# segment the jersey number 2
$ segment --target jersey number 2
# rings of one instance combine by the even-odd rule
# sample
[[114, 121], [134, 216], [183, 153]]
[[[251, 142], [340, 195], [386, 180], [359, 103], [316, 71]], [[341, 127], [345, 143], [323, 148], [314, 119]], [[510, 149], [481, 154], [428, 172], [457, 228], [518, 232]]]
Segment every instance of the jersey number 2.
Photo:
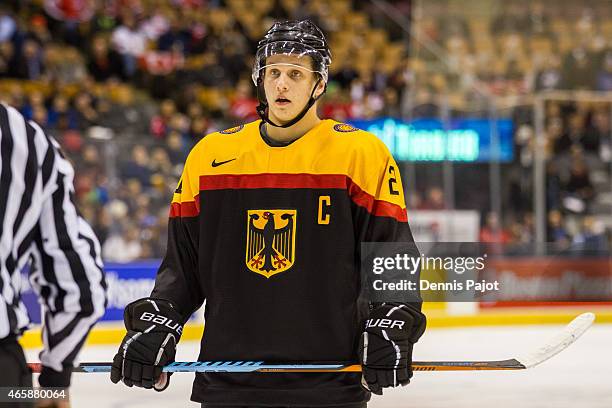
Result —
[[395, 177], [395, 169], [392, 165], [389, 168], [389, 173], [391, 176], [389, 179], [389, 190], [391, 195], [399, 195], [399, 191], [395, 188], [397, 181]]

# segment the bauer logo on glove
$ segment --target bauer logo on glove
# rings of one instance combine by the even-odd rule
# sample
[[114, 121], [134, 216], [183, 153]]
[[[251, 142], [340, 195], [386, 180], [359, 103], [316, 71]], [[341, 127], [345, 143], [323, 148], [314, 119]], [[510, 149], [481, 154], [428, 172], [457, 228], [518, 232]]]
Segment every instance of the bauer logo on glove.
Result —
[[379, 319], [368, 319], [366, 322], [366, 329], [371, 327], [388, 328], [392, 328], [390, 329], [396, 328], [402, 330], [406, 322], [402, 320]]
[[125, 309], [124, 318], [125, 325], [128, 331], [121, 344], [118, 353], [114, 356], [111, 374], [111, 381], [115, 383], [122, 381], [129, 387], [135, 386], [149, 389], [153, 388], [158, 391], [163, 391], [169, 384], [170, 373], [162, 373], [163, 367], [175, 360], [176, 346], [182, 333], [183, 318], [169, 301], [147, 298], [130, 303]]
[[408, 384], [412, 375], [412, 353], [413, 345], [425, 331], [426, 319], [422, 313], [409, 305], [396, 303], [384, 303], [373, 308], [365, 325], [365, 330], [362, 335], [359, 354], [361, 358], [363, 371], [362, 385], [374, 394], [382, 395], [382, 389], [386, 387], [394, 387]]
[[149, 312], [143, 312], [139, 319], [146, 322], [150, 322], [165, 326], [171, 330], [175, 330], [180, 336], [182, 333], [182, 325], [164, 316], [156, 314]]

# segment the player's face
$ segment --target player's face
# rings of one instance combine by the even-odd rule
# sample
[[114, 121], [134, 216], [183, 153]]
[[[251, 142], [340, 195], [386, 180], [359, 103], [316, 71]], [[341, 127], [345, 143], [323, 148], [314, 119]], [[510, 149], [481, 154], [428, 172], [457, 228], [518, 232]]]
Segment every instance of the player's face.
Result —
[[[269, 114], [270, 118], [278, 123], [285, 123], [291, 120], [299, 114], [308, 102], [314, 86], [318, 77], [316, 73], [312, 72], [312, 61], [308, 56], [301, 57], [286, 55], [275, 55], [270, 57], [266, 61], [266, 67], [264, 73], [264, 88], [269, 107]], [[319, 95], [323, 90], [323, 84], [320, 83], [314, 95], [315, 96]]]

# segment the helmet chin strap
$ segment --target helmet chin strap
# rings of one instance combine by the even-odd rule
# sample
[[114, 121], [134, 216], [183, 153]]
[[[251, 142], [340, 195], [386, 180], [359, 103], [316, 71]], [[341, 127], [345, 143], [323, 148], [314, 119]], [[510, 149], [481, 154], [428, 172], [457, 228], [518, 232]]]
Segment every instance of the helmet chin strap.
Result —
[[310, 108], [313, 106], [317, 99], [321, 97], [325, 91], [325, 89], [320, 95], [315, 98], [313, 95], [318, 85], [322, 79], [320, 77], [315, 84], [312, 91], [308, 102], [301, 112], [291, 120], [283, 125], [279, 125], [271, 121], [268, 114], [269, 108], [265, 94], [265, 92], [261, 78], [258, 79], [257, 92], [258, 98], [260, 102], [256, 109], [257, 113], [264, 121], [275, 127], [286, 128], [293, 125], [303, 118]]

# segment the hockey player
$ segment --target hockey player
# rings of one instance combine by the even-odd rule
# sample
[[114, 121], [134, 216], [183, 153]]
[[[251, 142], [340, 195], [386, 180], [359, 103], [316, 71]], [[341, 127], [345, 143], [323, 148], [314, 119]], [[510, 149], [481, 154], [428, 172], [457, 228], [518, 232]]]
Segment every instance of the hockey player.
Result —
[[[412, 347], [426, 328], [419, 304], [369, 304], [360, 301], [360, 242], [412, 242], [398, 168], [385, 145], [373, 135], [333, 120], [321, 120], [317, 115], [317, 102], [326, 89], [331, 55], [322, 32], [310, 21], [276, 23], [259, 43], [252, 77], [258, 91], [260, 120], [208, 135], [190, 152], [171, 204], [168, 247], [151, 296], [131, 303], [125, 310], [126, 335], [114, 359], [111, 381], [163, 391], [170, 381], [160, 367], [173, 361], [184, 321], [206, 301], [205, 327], [199, 360], [326, 361], [362, 361], [363, 375], [356, 373], [197, 373], [191, 399], [208, 408], [273, 406], [292, 407], [365, 407], [371, 392], [382, 394], [382, 388], [408, 384], [411, 375]], [[385, 319], [395, 320], [392, 330], [377, 324]]]

